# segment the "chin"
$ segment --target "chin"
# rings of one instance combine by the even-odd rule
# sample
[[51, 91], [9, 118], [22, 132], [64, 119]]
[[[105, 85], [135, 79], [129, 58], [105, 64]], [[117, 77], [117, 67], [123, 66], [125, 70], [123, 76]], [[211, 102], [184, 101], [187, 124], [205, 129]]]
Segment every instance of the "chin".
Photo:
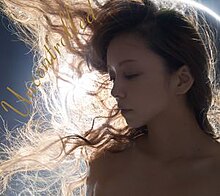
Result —
[[146, 124], [139, 125], [141, 124], [137, 125], [134, 125], [128, 124], [128, 126], [134, 129], [139, 130], [144, 130], [142, 129], [147, 130], [148, 128]]

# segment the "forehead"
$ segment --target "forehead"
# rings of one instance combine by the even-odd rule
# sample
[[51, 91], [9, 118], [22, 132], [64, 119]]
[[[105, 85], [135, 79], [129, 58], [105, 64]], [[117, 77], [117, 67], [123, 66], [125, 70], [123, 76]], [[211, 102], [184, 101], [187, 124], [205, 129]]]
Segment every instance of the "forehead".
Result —
[[126, 59], [138, 59], [145, 54], [146, 54], [146, 45], [144, 45], [143, 40], [140, 39], [133, 35], [129, 34], [123, 34], [118, 36], [117, 36], [111, 40], [107, 50], [107, 65], [111, 66], [116, 64]]
[[[166, 62], [162, 57], [147, 47], [147, 43], [143, 39], [132, 34], [121, 34], [121, 35], [114, 37], [111, 41], [107, 49], [107, 69], [117, 71], [115, 70], [120, 69], [123, 67], [133, 67], [131, 68], [136, 67], [146, 70], [150, 72], [153, 71], [164, 71]], [[122, 65], [124, 66], [120, 66], [120, 64]], [[122, 64], [120, 63], [125, 62]]]

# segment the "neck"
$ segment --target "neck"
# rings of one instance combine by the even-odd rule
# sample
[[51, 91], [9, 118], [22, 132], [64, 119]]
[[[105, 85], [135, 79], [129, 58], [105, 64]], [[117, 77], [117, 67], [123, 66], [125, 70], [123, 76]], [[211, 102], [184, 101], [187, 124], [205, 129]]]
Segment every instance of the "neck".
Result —
[[178, 158], [185, 159], [211, 155], [210, 154], [211, 152], [215, 148], [217, 143], [200, 128], [194, 116], [191, 112], [187, 110], [183, 111], [182, 109], [181, 113], [175, 112], [175, 114], [170, 113], [170, 115], [163, 115], [159, 116], [154, 120], [148, 123], [148, 134], [137, 138], [135, 142], [136, 149], [141, 153], [145, 154], [150, 158], [157, 160], [164, 161], [168, 161], [173, 160]]

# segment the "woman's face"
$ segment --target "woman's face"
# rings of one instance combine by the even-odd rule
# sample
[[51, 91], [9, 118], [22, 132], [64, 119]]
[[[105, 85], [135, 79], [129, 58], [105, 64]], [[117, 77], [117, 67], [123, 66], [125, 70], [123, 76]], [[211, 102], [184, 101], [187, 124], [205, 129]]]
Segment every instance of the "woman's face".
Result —
[[162, 57], [161, 57], [146, 47], [141, 39], [137, 39], [133, 34], [124, 34], [115, 37], [110, 43], [107, 52], [107, 62], [110, 78], [113, 78], [113, 87], [111, 93], [116, 98], [119, 106], [125, 109], [132, 109], [126, 113], [122, 113], [128, 125], [135, 128], [145, 125], [151, 120], [152, 120], [158, 115], [165, 114], [168, 106], [170, 107], [174, 93], [170, 84], [171, 77], [165, 71], [165, 63]]

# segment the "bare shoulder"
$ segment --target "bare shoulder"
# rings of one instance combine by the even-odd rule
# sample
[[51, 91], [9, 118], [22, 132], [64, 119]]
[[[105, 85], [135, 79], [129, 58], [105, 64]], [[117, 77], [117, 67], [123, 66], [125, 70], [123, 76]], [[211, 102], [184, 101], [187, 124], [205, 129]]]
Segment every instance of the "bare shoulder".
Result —
[[90, 162], [90, 170], [91, 178], [97, 178], [101, 177], [101, 173], [102, 175], [104, 171], [109, 170], [110, 167], [116, 164], [116, 162], [117, 162], [122, 159], [123, 152], [119, 153], [115, 153], [109, 152], [107, 151], [94, 160]]
[[210, 195], [219, 195], [220, 191], [220, 159], [220, 143], [217, 143], [216, 147], [215, 148], [214, 153], [211, 159], [212, 160], [211, 163], [206, 172], [207, 176], [210, 176], [206, 179], [208, 180], [207, 184], [209, 184], [211, 188], [209, 189], [210, 191]]
[[[220, 143], [216, 143], [215, 147], [213, 149], [211, 154], [210, 152], [210, 156], [205, 159], [197, 164], [198, 171], [199, 170], [202, 174], [202, 170], [206, 175], [210, 176], [211, 179], [216, 180], [217, 183], [220, 183]], [[200, 167], [201, 165], [201, 169]]]
[[[129, 155], [128, 150], [124, 150], [124, 151], [116, 153], [108, 152], [108, 151], [104, 153], [90, 163], [90, 173], [87, 179], [87, 183], [93, 183], [93, 184], [99, 181], [103, 181], [101, 182], [103, 183], [105, 179], [105, 175], [109, 174], [112, 171], [116, 171], [118, 167], [118, 169], [120, 169], [119, 166], [122, 166], [125, 161], [126, 157]], [[107, 177], [110, 178], [110, 176]]]
[[92, 161], [89, 163], [90, 171], [89, 176], [87, 178], [87, 184], [89, 184], [93, 185], [99, 181], [103, 175], [103, 173], [106, 169], [109, 164], [109, 163], [113, 163], [111, 161], [112, 157], [109, 152], [105, 152], [97, 158]]
[[105, 158], [104, 160], [104, 155], [102, 155], [100, 156], [94, 160], [89, 163], [89, 167], [90, 169], [89, 174], [86, 180], [86, 184], [87, 188], [86, 191], [86, 195], [91, 196], [95, 195], [95, 193], [97, 188], [98, 182], [99, 184], [101, 174], [102, 172], [101, 173], [103, 166], [104, 162]]
[[90, 170], [89, 175], [87, 179], [87, 182], [90, 183], [94, 183], [99, 177], [101, 172], [101, 168], [103, 168], [103, 166], [105, 158], [104, 159], [105, 155], [105, 154], [101, 155], [100, 156], [89, 163]]

